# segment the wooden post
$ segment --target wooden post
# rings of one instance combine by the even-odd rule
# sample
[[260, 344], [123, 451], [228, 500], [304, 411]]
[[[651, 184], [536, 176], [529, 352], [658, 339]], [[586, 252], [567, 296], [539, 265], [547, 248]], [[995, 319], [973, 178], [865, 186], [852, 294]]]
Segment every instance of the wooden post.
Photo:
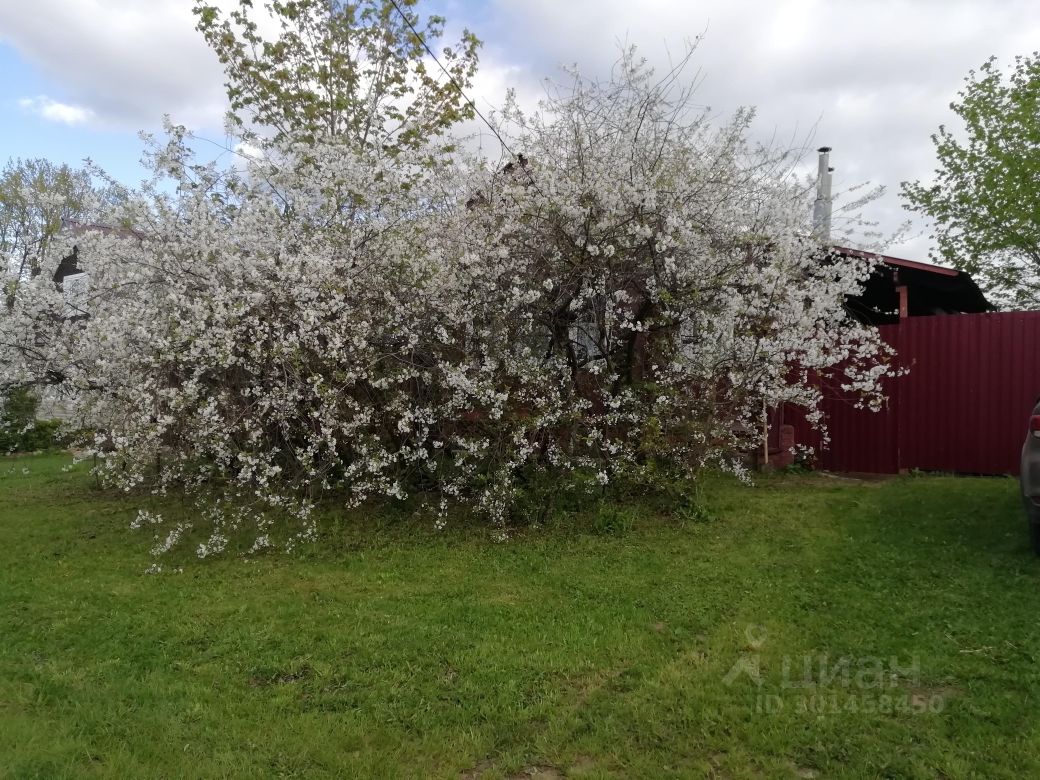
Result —
[[763, 399], [763, 463], [764, 467], [768, 467], [769, 461], [768, 422], [768, 417], [767, 404], [765, 399]]
[[900, 285], [895, 288], [898, 295], [898, 302], [899, 319], [902, 320], [908, 318], [908, 289], [906, 285]]

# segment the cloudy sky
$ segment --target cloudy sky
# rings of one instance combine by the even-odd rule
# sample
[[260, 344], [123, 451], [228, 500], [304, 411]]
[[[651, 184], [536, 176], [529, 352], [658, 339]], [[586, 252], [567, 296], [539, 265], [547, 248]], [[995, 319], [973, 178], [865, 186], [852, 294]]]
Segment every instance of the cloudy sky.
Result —
[[[506, 87], [515, 87], [523, 99], [536, 100], [544, 77], [557, 75], [560, 64], [576, 64], [588, 74], [604, 74], [616, 58], [619, 40], [636, 45], [653, 62], [666, 63], [667, 51], [680, 52], [685, 41], [705, 33], [694, 61], [704, 79], [697, 98], [722, 118], [740, 106], [757, 106], [756, 136], [793, 145], [832, 145], [836, 190], [868, 181], [888, 187], [888, 195], [870, 206], [867, 214], [890, 232], [908, 217], [897, 194], [900, 181], [929, 177], [935, 165], [929, 136], [940, 123], [955, 121], [948, 107], [967, 72], [993, 54], [1006, 63], [1016, 54], [1030, 54], [1040, 40], [1040, 4], [1035, 0], [765, 0], [485, 0], [428, 0], [419, 7], [447, 16], [450, 28], [468, 27], [484, 41], [474, 97], [483, 110], [498, 105]], [[132, 182], [140, 178], [138, 130], [155, 130], [164, 112], [203, 135], [222, 142], [221, 119], [225, 107], [220, 66], [196, 33], [189, 0], [0, 0], [0, 158], [41, 156], [74, 164], [89, 156], [119, 178]], [[915, 222], [911, 235], [890, 247], [891, 254], [925, 260], [931, 245], [926, 224]]]

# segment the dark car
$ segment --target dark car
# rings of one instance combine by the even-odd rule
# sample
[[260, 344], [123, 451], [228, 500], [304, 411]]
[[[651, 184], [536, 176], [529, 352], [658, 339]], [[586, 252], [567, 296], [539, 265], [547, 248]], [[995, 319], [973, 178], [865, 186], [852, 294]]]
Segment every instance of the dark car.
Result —
[[1033, 409], [1029, 422], [1027, 435], [1023, 446], [1020, 467], [1020, 481], [1022, 497], [1028, 522], [1031, 546], [1036, 554], [1040, 556], [1040, 399]]

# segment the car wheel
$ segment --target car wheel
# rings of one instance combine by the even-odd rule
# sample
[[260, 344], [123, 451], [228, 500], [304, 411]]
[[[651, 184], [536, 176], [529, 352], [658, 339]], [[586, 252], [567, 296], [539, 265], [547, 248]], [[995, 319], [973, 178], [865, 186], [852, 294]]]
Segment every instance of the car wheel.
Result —
[[1037, 556], [1040, 556], [1040, 508], [1027, 498], [1024, 502], [1029, 532], [1030, 544], [1033, 551]]

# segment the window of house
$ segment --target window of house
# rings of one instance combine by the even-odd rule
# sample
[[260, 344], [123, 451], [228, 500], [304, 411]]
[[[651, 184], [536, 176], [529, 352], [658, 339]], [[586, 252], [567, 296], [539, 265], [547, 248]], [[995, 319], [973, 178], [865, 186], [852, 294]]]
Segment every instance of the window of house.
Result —
[[88, 273], [80, 272], [65, 276], [62, 281], [62, 291], [65, 303], [65, 315], [70, 318], [88, 315], [87, 306], [89, 290], [89, 282]]

